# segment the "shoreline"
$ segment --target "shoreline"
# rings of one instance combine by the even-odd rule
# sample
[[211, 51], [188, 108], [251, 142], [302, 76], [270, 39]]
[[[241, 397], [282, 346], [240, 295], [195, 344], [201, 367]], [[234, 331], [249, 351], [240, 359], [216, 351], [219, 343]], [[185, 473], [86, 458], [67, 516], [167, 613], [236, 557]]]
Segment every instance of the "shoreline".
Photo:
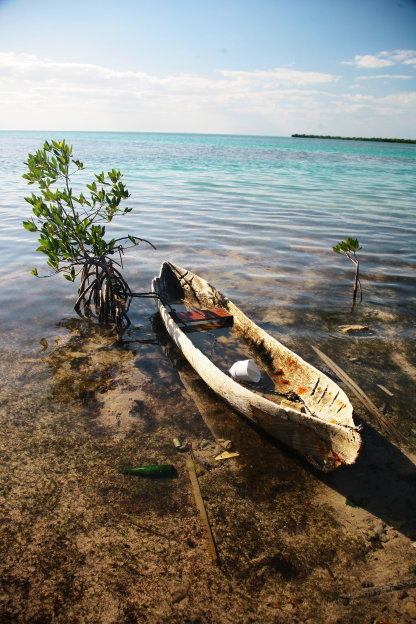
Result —
[[292, 138], [305, 138], [327, 140], [361, 141], [374, 142], [393, 143], [412, 144], [416, 144], [416, 140], [409, 139], [387, 138], [379, 138], [375, 137], [371, 138], [361, 137], [348, 137], [325, 135], [303, 134], [296, 134], [291, 135]]

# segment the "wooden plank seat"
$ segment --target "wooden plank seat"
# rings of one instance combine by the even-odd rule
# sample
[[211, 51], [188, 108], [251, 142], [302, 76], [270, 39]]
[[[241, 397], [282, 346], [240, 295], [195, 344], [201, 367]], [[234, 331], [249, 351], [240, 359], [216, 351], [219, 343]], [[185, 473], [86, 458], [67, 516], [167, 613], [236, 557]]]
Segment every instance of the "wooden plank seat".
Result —
[[224, 308], [216, 308], [212, 309], [195, 309], [179, 312], [172, 310], [171, 315], [175, 322], [182, 324], [182, 331], [186, 333], [219, 329], [219, 328], [233, 324], [233, 316], [229, 311]]
[[195, 309], [179, 312], [174, 311], [172, 314], [176, 320], [178, 320], [184, 323], [207, 321], [211, 321], [228, 319], [232, 319], [233, 315], [225, 308], [215, 308], [211, 309]]

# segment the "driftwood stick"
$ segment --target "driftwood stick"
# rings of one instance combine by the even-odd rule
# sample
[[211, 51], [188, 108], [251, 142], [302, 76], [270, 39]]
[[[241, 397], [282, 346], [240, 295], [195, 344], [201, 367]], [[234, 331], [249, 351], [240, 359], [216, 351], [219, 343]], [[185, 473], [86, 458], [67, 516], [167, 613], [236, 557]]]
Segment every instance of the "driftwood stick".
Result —
[[396, 428], [380, 410], [376, 406], [356, 383], [348, 376], [346, 372], [342, 369], [325, 354], [316, 347], [311, 345], [313, 349], [324, 362], [351, 390], [372, 415], [375, 416], [379, 424], [383, 429], [387, 433], [397, 441], [399, 441], [403, 438]]
[[205, 528], [208, 541], [208, 548], [213, 563], [218, 563], [218, 556], [209, 521], [201, 493], [196, 473], [194, 460], [191, 455], [186, 458], [186, 464], [192, 486], [193, 493], [196, 505], [200, 514], [200, 516]]
[[349, 600], [358, 599], [368, 598], [376, 596], [384, 593], [406, 589], [416, 587], [416, 581], [408, 581], [408, 582], [371, 588], [357, 593], [350, 596], [341, 596], [341, 598], [348, 598]]

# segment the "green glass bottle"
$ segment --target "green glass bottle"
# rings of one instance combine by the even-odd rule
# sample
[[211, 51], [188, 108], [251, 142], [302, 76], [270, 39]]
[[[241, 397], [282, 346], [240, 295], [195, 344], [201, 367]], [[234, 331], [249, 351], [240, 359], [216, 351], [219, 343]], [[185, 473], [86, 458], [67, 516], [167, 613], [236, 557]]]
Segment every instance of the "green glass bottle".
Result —
[[176, 468], [172, 465], [166, 464], [168, 465], [163, 464], [161, 465], [150, 465], [132, 468], [121, 469], [122, 474], [127, 475], [131, 475], [154, 478], [172, 477], [177, 476]]

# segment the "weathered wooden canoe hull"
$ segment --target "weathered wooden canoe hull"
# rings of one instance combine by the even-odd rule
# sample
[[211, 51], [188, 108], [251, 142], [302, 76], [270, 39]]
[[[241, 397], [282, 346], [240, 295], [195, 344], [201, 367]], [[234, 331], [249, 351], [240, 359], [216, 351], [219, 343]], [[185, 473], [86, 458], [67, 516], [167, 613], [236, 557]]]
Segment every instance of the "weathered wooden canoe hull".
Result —
[[[313, 465], [323, 471], [329, 471], [342, 464], [351, 464], [356, 460], [361, 444], [361, 438], [352, 418], [352, 407], [345, 393], [328, 377], [291, 351], [254, 323], [234, 304], [207, 282], [195, 274], [169, 262], [164, 262], [159, 275], [152, 281], [152, 290], [162, 298], [156, 300], [158, 309], [167, 331], [190, 364], [209, 387], [236, 410], [265, 432], [301, 453]], [[233, 315], [235, 331], [257, 351], [264, 366], [271, 377], [275, 376], [276, 383], [281, 382], [282, 368], [285, 372], [285, 381], [302, 401], [299, 406], [278, 404], [241, 385], [220, 369], [196, 347], [173, 318], [166, 306], [166, 302], [179, 299], [185, 300], [189, 297], [207, 308], [223, 307]]]

